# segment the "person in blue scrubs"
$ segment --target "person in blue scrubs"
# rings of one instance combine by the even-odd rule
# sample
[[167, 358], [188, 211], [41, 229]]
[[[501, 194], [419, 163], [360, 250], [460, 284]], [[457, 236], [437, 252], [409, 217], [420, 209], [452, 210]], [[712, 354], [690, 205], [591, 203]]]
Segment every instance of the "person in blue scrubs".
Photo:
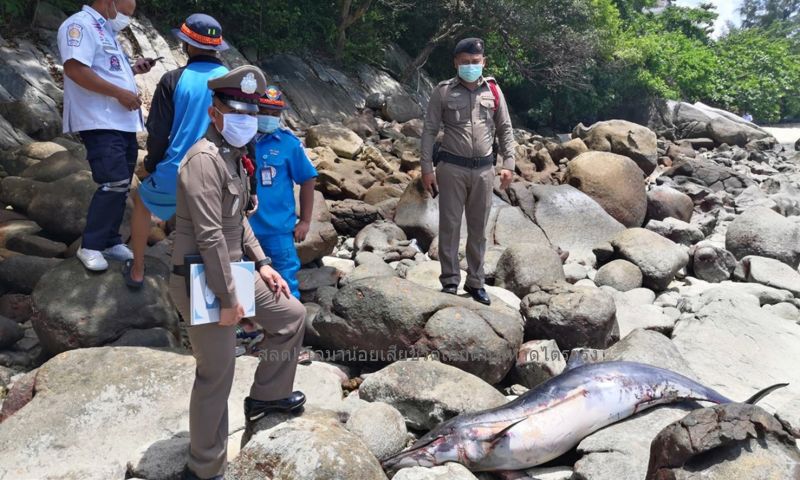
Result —
[[212, 92], [207, 88], [208, 81], [226, 74], [228, 70], [217, 56], [217, 52], [230, 48], [223, 39], [221, 26], [214, 18], [204, 14], [195, 14], [188, 17], [179, 29], [173, 30], [173, 34], [183, 42], [183, 47], [189, 58], [186, 66], [166, 73], [160, 80], [155, 93], [147, 123], [148, 136], [145, 169], [151, 174], [133, 191], [134, 209], [131, 221], [131, 244], [134, 259], [127, 261], [122, 273], [128, 286], [134, 289], [140, 289], [144, 280], [144, 255], [151, 224], [151, 214], [165, 221], [175, 216], [177, 180], [179, 166], [189, 148], [205, 135], [210, 123], [208, 110], [212, 103]]
[[[266, 255], [272, 259], [272, 266], [288, 284], [293, 295], [299, 299], [300, 295], [297, 274], [301, 265], [294, 242], [304, 241], [308, 233], [313, 213], [314, 194], [317, 172], [307, 156], [301, 142], [292, 132], [281, 125], [281, 113], [286, 107], [282, 93], [276, 86], [269, 86], [264, 96], [260, 99], [258, 116], [259, 132], [250, 147], [255, 166], [255, 178], [257, 197], [257, 208], [250, 218], [250, 224]], [[299, 202], [299, 222], [297, 217], [294, 189], [295, 185], [300, 185]]]

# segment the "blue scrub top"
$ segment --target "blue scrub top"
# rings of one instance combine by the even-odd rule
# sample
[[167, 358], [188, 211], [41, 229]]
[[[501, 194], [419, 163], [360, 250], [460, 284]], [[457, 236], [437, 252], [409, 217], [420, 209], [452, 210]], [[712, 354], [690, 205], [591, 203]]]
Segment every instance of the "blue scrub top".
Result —
[[249, 221], [256, 236], [293, 234], [297, 221], [296, 206], [294, 192], [294, 185], [303, 183], [317, 176], [317, 172], [305, 153], [302, 143], [290, 130], [280, 129], [275, 132], [256, 139], [256, 188], [259, 204], [258, 209]]

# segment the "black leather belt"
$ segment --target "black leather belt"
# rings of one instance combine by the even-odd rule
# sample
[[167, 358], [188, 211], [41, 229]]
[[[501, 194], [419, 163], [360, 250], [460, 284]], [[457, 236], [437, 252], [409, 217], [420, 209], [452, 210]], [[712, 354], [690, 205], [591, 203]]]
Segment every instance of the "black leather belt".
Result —
[[471, 169], [478, 169], [488, 167], [494, 165], [494, 154], [491, 154], [484, 157], [463, 157], [455, 155], [445, 151], [440, 151], [438, 154], [438, 160], [444, 162]]

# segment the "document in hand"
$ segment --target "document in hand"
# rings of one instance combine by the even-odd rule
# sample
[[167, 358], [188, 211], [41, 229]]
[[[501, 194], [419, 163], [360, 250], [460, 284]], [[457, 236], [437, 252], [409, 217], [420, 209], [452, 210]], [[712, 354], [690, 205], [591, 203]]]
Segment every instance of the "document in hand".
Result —
[[[219, 322], [220, 314], [220, 301], [207, 285], [205, 274], [205, 268], [203, 264], [192, 264], [190, 271], [190, 294], [191, 316], [190, 322], [192, 326]], [[238, 300], [245, 312], [244, 318], [255, 316], [255, 262], [236, 262], [230, 264]]]

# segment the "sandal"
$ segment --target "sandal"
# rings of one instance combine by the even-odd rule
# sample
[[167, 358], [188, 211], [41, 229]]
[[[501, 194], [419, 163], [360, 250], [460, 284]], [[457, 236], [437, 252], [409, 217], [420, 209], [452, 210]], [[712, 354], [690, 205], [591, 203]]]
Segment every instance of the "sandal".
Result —
[[303, 365], [310, 365], [312, 362], [311, 352], [307, 349], [303, 349], [298, 355], [298, 364]]
[[133, 289], [138, 290], [142, 288], [144, 283], [144, 279], [140, 281], [136, 281], [132, 279], [131, 275], [132, 265], [133, 260], [126, 260], [122, 270], [122, 274], [126, 284], [129, 288]]

